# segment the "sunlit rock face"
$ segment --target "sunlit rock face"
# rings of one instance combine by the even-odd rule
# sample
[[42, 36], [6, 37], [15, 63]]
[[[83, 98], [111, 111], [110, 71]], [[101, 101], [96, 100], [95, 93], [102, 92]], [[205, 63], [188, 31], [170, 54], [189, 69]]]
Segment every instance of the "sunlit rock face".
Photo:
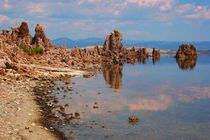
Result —
[[103, 76], [105, 80], [107, 85], [110, 85], [110, 87], [117, 90], [122, 88], [122, 75], [123, 65], [119, 65], [119, 64], [117, 65], [107, 65], [103, 66]]
[[45, 35], [44, 28], [39, 24], [38, 23], [35, 29], [35, 36], [33, 37], [32, 46], [34, 43], [34, 45], [44, 48], [50, 48], [48, 47], [52, 46], [49, 38], [47, 38], [46, 33]]
[[17, 46], [21, 45], [25, 45], [30, 46], [32, 41], [32, 37], [29, 32], [28, 24], [26, 22], [22, 22], [20, 26], [16, 27], [11, 27], [12, 31], [11, 37], [14, 42], [16, 42]]
[[109, 50], [113, 52], [119, 52], [121, 50], [123, 46], [122, 41], [122, 34], [119, 30], [115, 29], [112, 33], [111, 31], [111, 35], [107, 35], [104, 45], [104, 50]]

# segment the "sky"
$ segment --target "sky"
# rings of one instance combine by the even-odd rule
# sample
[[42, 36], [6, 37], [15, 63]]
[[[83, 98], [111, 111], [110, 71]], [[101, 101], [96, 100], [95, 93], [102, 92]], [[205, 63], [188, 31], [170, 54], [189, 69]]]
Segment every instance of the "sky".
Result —
[[33, 35], [36, 24], [40, 24], [44, 26], [46, 33], [49, 38], [54, 39], [61, 37], [67, 37], [74, 40], [94, 37], [101, 38], [105, 38], [107, 34], [116, 29], [120, 30], [123, 35], [123, 39], [129, 39], [143, 41], [210, 41], [210, 0], [35, 0], [31, 1], [27, 0], [0, 0], [0, 29], [10, 29], [11, 26], [19, 26], [22, 21], [26, 21], [29, 26], [31, 34]]

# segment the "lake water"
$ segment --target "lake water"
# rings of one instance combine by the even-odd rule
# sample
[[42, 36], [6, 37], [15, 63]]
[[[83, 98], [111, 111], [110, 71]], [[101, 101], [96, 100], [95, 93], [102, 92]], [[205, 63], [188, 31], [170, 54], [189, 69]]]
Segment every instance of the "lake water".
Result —
[[[136, 63], [135, 65], [130, 64], [106, 66], [98, 72], [96, 76], [89, 78], [76, 77], [71, 79], [71, 83], [72, 91], [66, 91], [67, 85], [58, 81], [54, 91], [52, 95], [56, 97], [59, 101], [57, 104], [66, 106], [64, 113], [69, 114], [79, 112], [81, 117], [74, 119], [67, 123], [64, 118], [56, 123], [55, 127], [66, 135], [66, 137], [73, 137], [79, 140], [113, 140], [117, 139], [124, 140], [169, 140], [173, 139], [184, 140], [205, 140], [210, 139], [210, 56], [198, 56], [197, 61], [184, 61], [179, 63], [172, 57], [161, 57], [159, 62], [153, 63], [150, 58], [145, 64]], [[133, 115], [140, 120], [137, 122], [129, 122], [129, 117]], [[54, 109], [53, 112], [59, 114], [58, 109]]]

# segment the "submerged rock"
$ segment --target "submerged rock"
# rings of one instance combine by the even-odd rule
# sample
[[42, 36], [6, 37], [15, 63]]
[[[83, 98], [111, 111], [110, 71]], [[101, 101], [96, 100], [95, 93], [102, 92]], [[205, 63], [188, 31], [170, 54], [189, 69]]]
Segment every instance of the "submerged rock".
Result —
[[133, 125], [139, 121], [139, 120], [136, 116], [132, 115], [133, 116], [129, 117], [129, 123]]

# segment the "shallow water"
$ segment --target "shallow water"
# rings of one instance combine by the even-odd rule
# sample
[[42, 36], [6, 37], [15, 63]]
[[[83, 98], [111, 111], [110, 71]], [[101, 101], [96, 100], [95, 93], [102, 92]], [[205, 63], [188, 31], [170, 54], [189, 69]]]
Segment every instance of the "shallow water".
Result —
[[[66, 105], [64, 112], [66, 114], [80, 112], [80, 119], [74, 119], [67, 123], [64, 118], [56, 123], [55, 127], [64, 133], [68, 137], [73, 137], [79, 140], [84, 140], [117, 139], [126, 140], [130, 139], [135, 140], [144, 139], [148, 140], [185, 139], [197, 139], [202, 140], [210, 139], [210, 78], [209, 74], [210, 70], [210, 56], [199, 56], [197, 63], [193, 62], [186, 62], [186, 64], [178, 64], [173, 57], [161, 57], [159, 62], [153, 64], [152, 60], [148, 60], [145, 65], [137, 63], [134, 65], [129, 64], [110, 66], [105, 66], [95, 77], [87, 78], [78, 77], [76, 78], [71, 78], [71, 83], [72, 91], [67, 90], [67, 86], [62, 82], [58, 81], [54, 91], [52, 95], [57, 97], [59, 102], [57, 104], [62, 105]], [[129, 122], [128, 118], [134, 114], [140, 120], [137, 122]], [[60, 115], [57, 108], [52, 111]]]

